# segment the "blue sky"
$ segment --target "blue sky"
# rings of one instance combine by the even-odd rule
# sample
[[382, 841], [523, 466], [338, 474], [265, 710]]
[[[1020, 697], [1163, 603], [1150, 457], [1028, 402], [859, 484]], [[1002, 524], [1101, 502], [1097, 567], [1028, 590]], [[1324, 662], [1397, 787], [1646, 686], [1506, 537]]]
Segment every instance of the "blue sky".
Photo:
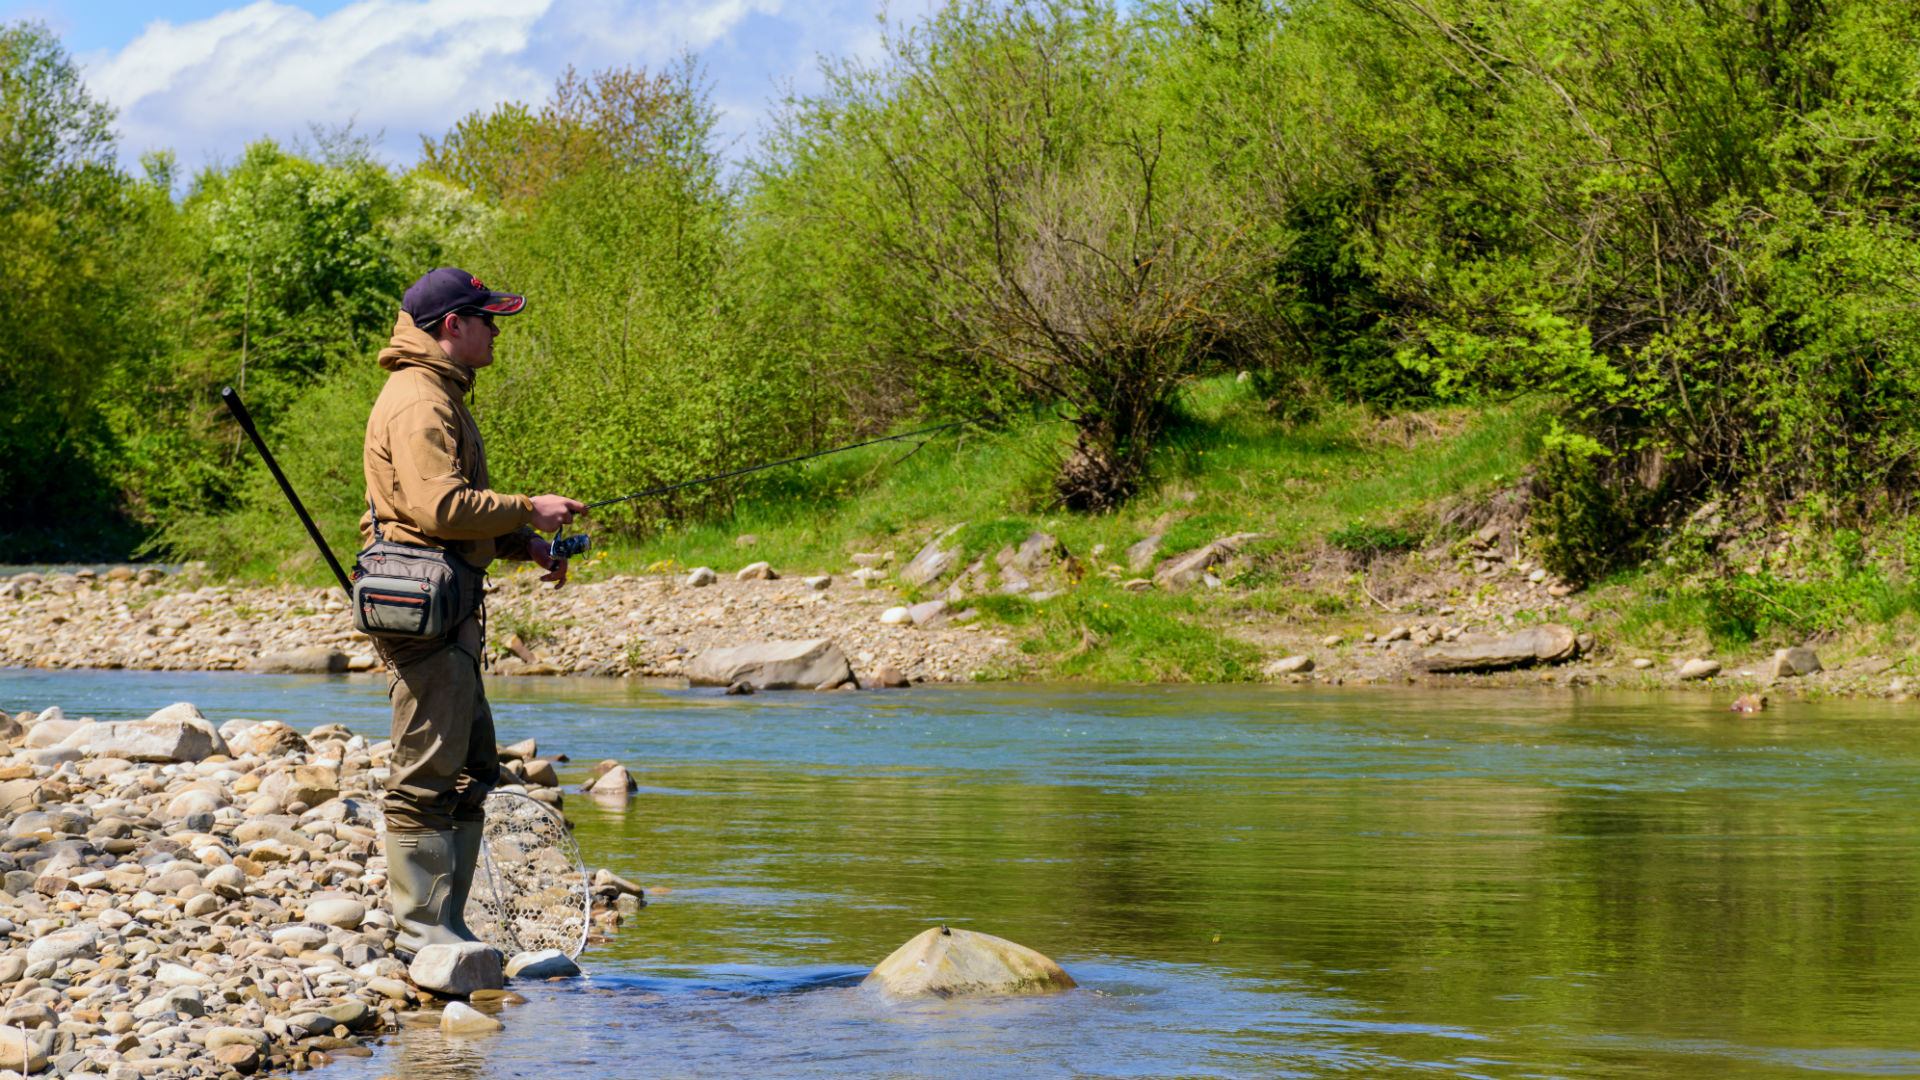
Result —
[[[352, 124], [363, 133], [376, 134], [384, 156], [398, 165], [416, 160], [420, 134], [440, 135], [464, 114], [510, 100], [539, 102], [568, 63], [584, 70], [630, 65], [657, 69], [688, 49], [706, 66], [725, 136], [749, 139], [780, 87], [816, 88], [818, 55], [873, 57], [879, 53], [881, 0], [254, 0], [250, 3], [215, 0], [0, 0], [0, 23], [32, 18], [50, 26], [84, 68], [91, 93], [116, 107], [123, 158], [131, 162], [148, 150], [172, 149], [187, 168], [232, 160], [247, 143], [266, 134], [286, 140], [306, 135], [310, 126]], [[894, 20], [922, 15], [929, 0], [895, 0], [887, 9]]]

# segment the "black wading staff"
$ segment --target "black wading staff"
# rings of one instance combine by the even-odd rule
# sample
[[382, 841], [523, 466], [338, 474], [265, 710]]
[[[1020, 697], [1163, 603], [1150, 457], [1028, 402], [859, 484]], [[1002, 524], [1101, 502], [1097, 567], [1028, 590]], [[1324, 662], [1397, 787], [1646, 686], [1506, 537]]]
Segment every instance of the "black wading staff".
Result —
[[352, 587], [346, 574], [262, 439], [257, 432], [249, 414], [235, 389], [229, 385], [221, 390], [221, 397], [229, 410], [256, 447], [273, 476], [290, 502], [297, 515], [351, 601]]

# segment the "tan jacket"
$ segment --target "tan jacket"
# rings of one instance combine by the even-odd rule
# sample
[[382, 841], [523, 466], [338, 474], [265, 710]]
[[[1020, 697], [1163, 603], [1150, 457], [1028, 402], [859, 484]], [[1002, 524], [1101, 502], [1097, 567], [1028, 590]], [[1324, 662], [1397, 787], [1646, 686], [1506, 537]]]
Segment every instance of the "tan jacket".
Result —
[[[448, 548], [482, 571], [496, 558], [529, 559], [532, 509], [528, 496], [500, 494], [490, 489], [482, 438], [461, 396], [472, 387], [474, 372], [450, 360], [432, 337], [415, 327], [409, 315], [401, 312], [388, 347], [380, 352], [377, 361], [391, 372], [368, 420], [363, 455], [368, 495], [386, 540]], [[371, 516], [361, 518], [362, 545], [374, 539]]]

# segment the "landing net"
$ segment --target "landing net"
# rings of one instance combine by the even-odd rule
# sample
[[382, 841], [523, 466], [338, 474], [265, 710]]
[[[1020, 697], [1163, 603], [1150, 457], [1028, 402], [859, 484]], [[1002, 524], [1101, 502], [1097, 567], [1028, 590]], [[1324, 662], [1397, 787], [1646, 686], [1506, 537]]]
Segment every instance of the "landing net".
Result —
[[468, 929], [509, 957], [521, 952], [557, 949], [574, 959], [586, 945], [591, 905], [588, 873], [572, 836], [557, 810], [522, 793], [494, 790], [486, 799], [482, 854], [464, 914]]

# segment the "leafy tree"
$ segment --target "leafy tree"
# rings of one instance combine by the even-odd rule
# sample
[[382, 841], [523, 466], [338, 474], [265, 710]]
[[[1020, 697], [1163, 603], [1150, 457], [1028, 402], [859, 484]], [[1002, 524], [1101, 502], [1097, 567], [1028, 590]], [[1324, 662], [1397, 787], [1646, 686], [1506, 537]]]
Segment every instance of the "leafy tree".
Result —
[[108, 381], [115, 356], [139, 345], [148, 290], [135, 241], [145, 202], [114, 164], [110, 109], [88, 96], [78, 68], [45, 26], [23, 23], [0, 28], [0, 262], [9, 272], [9, 304], [0, 326], [0, 525], [11, 558], [70, 557], [127, 542], [116, 497], [107, 478], [112, 441], [91, 405], [113, 389]]
[[[1154, 117], [1138, 87], [1149, 64], [1140, 35], [1110, 7], [1020, 3], [956, 5], [889, 39], [889, 54], [879, 65], [831, 68], [825, 95], [792, 103], [767, 144], [756, 180], [771, 228], [807, 231], [796, 269], [822, 289], [869, 289], [854, 303], [916, 370], [915, 388], [943, 399], [963, 380], [977, 380], [973, 400], [1014, 390], [1061, 403], [1077, 434], [1055, 480], [1059, 502], [1079, 510], [1113, 508], [1138, 486], [1180, 380], [1256, 353], [1263, 335], [1259, 233], [1217, 185], [1198, 183], [1192, 142]], [[829, 277], [864, 260], [871, 269]]]

